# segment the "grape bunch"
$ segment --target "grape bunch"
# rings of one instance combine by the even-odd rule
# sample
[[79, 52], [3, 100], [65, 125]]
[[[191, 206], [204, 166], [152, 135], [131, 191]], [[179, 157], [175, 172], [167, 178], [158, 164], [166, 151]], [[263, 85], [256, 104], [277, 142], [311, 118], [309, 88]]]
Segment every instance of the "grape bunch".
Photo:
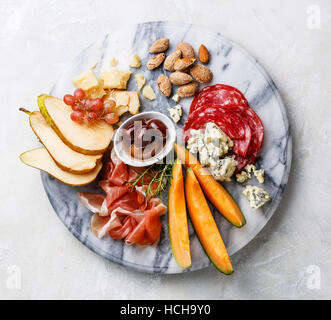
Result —
[[119, 116], [115, 113], [111, 112], [116, 105], [115, 101], [111, 100], [108, 102], [104, 103], [103, 99], [99, 98], [95, 99], [87, 99], [84, 90], [79, 88], [75, 90], [73, 95], [67, 93], [63, 98], [64, 103], [72, 108], [72, 112], [70, 116], [72, 121], [79, 123], [82, 123], [86, 121], [89, 123], [92, 123], [98, 120], [105, 120], [109, 124], [116, 124], [119, 120]]

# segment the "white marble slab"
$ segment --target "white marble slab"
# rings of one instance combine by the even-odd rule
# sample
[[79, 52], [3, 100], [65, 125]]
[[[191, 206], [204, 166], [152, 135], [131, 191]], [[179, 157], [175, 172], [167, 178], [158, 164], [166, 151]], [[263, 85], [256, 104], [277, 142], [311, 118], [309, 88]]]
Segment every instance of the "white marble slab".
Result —
[[[243, 210], [247, 223], [244, 227], [239, 229], [231, 225], [213, 208], [214, 215], [230, 255], [232, 255], [242, 248], [260, 232], [272, 215], [277, 207], [287, 182], [290, 168], [292, 146], [288, 120], [284, 106], [273, 82], [256, 60], [240, 47], [219, 33], [189, 24], [162, 22], [151, 22], [124, 28], [118, 31], [109, 33], [102, 40], [91, 45], [80, 54], [67, 69], [66, 68], [51, 90], [52, 95], [59, 97], [74, 90], [71, 79], [89, 68], [94, 62], [98, 62], [95, 72], [98, 76], [101, 71], [110, 69], [109, 61], [113, 57], [119, 57], [118, 68], [127, 69], [130, 54], [134, 52], [141, 56], [142, 66], [138, 71], [133, 69], [134, 72], [144, 73], [148, 83], [156, 89], [156, 79], [163, 70], [149, 71], [145, 66], [152, 55], [148, 53], [148, 49], [155, 40], [165, 37], [169, 37], [171, 45], [168, 52], [173, 52], [178, 41], [187, 41], [197, 50], [203, 40], [211, 54], [210, 68], [215, 75], [212, 84], [222, 83], [234, 86], [244, 93], [252, 107], [260, 117], [265, 127], [265, 141], [257, 159], [257, 166], [264, 169], [266, 180], [263, 187], [272, 197], [272, 201], [258, 210], [252, 210], [242, 194], [244, 186], [234, 182], [224, 184]], [[45, 189], [56, 213], [69, 230], [83, 243], [89, 248], [110, 260], [131, 268], [141, 271], [156, 273], [180, 273], [204, 268], [210, 264], [190, 224], [190, 240], [192, 251], [192, 268], [184, 271], [177, 266], [172, 254], [168, 238], [166, 218], [162, 218], [163, 226], [160, 239], [157, 245], [144, 247], [123, 245], [123, 241], [108, 238], [98, 239], [89, 231], [91, 214], [77, 199], [77, 190], [84, 190], [102, 192], [95, 185], [82, 188], [74, 188], [64, 185], [43, 172], [42, 177]], [[156, 100], [150, 101], [141, 96], [141, 111], [157, 110], [168, 115], [167, 109], [175, 104], [175, 102], [158, 94]], [[184, 111], [184, 115], [177, 127], [179, 141], [192, 98], [180, 100]], [[137, 90], [133, 75], [128, 85], [128, 90]], [[167, 204], [167, 193], [163, 192], [162, 200]], [[253, 178], [248, 184], [259, 184]]]

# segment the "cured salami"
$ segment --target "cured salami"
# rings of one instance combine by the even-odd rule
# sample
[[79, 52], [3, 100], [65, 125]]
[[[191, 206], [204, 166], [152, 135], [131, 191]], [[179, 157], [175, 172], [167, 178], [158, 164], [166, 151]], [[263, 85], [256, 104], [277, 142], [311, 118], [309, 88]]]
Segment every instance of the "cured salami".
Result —
[[191, 104], [190, 113], [194, 111], [197, 108], [203, 105], [210, 104], [225, 106], [226, 105], [239, 105], [249, 107], [248, 101], [242, 93], [237, 89], [231, 86], [226, 85], [222, 84], [217, 84], [212, 86], [208, 86], [204, 88], [196, 95]]
[[238, 163], [236, 172], [240, 172], [246, 165], [254, 163], [257, 155], [262, 145], [264, 137], [264, 130], [262, 122], [256, 113], [250, 108], [247, 100], [239, 90], [231, 86], [220, 84], [206, 87], [198, 93], [192, 102], [189, 116], [184, 125], [184, 136], [186, 142], [189, 137], [191, 129], [204, 129], [207, 122], [213, 122], [219, 127], [230, 137], [234, 144], [232, 153]]
[[243, 120], [241, 114], [235, 112], [229, 108], [221, 108], [218, 106], [210, 106], [202, 110], [198, 109], [190, 115], [185, 123], [184, 128], [184, 136], [186, 141], [189, 137], [189, 133], [191, 129], [204, 129], [206, 123], [211, 122], [215, 123], [223, 131], [233, 140], [234, 144], [233, 151], [244, 157], [247, 155], [252, 137], [252, 132], [247, 122]]

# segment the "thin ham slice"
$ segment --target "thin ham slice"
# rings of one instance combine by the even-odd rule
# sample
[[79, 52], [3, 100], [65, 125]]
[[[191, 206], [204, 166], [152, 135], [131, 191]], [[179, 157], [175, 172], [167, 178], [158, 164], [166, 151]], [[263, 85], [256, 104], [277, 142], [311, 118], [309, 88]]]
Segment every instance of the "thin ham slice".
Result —
[[160, 216], [164, 214], [166, 210], [166, 206], [156, 197], [146, 196], [146, 190], [147, 186], [137, 184], [133, 188], [129, 182], [135, 179], [140, 170], [146, 170], [143, 168], [132, 168], [123, 163], [115, 154], [112, 149], [110, 162], [106, 166], [106, 170], [105, 179], [99, 182], [99, 185], [107, 195], [81, 192], [77, 195], [85, 206], [94, 213], [91, 220], [91, 232], [101, 239], [108, 233], [112, 239], [125, 239], [125, 244], [151, 245], [158, 241], [161, 231], [162, 226]]
[[78, 192], [78, 197], [82, 204], [93, 213], [98, 213], [101, 215], [108, 215], [108, 210], [106, 204], [106, 196], [101, 194], [97, 194], [85, 192]]

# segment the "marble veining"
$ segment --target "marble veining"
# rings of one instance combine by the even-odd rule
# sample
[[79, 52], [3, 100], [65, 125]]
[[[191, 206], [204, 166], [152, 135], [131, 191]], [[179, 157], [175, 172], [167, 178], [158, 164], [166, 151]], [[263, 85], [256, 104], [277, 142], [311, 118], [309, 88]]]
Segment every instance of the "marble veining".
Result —
[[[236, 44], [222, 35], [193, 25], [158, 21], [141, 24], [112, 32], [100, 41], [93, 44], [83, 51], [64, 71], [51, 90], [51, 94], [60, 97], [74, 89], [71, 79], [79, 73], [86, 70], [97, 60], [98, 64], [94, 71], [99, 75], [102, 70], [110, 69], [109, 61], [112, 56], [119, 60], [118, 68], [127, 69], [130, 53], [136, 53], [142, 58], [142, 66], [137, 72], [145, 74], [148, 83], [156, 90], [156, 79], [163, 70], [150, 71], [144, 66], [152, 55], [148, 53], [149, 46], [156, 40], [163, 37], [169, 37], [171, 45], [168, 52], [172, 52], [179, 41], [190, 42], [197, 51], [201, 43], [201, 38], [212, 54], [209, 66], [215, 75], [212, 84], [225, 83], [236, 87], [244, 93], [252, 107], [262, 119], [265, 129], [265, 139], [257, 161], [259, 167], [265, 169], [265, 181], [264, 188], [272, 195], [272, 201], [259, 210], [253, 211], [241, 193], [246, 183], [242, 185], [235, 183], [226, 183], [226, 187], [237, 201], [245, 214], [247, 224], [241, 229], [233, 227], [211, 207], [230, 255], [241, 249], [259, 233], [274, 213], [280, 201], [287, 182], [291, 164], [292, 148], [290, 128], [285, 109], [274, 83], [259, 64], [257, 60]], [[115, 240], [108, 237], [99, 240], [89, 230], [91, 214], [78, 200], [76, 193], [80, 190], [101, 192], [96, 183], [83, 187], [75, 188], [64, 185], [43, 172], [42, 181], [50, 201], [57, 215], [74, 236], [93, 251], [112, 261], [141, 271], [153, 273], [177, 273], [184, 272], [176, 264], [171, 253], [167, 233], [166, 216], [162, 218], [163, 227], [159, 242], [155, 246], [144, 247], [123, 245], [123, 241]], [[193, 265], [190, 271], [204, 268], [210, 264], [190, 224], [189, 229]], [[156, 100], [150, 101], [141, 96], [142, 111], [158, 110], [168, 115], [167, 108], [174, 106], [176, 102], [159, 95]], [[183, 99], [181, 103], [184, 113], [177, 132], [180, 140], [182, 126], [187, 116], [191, 99]], [[137, 90], [134, 77], [130, 78], [128, 90]], [[162, 194], [162, 200], [166, 203], [168, 195]], [[253, 178], [249, 183], [257, 183]]]

